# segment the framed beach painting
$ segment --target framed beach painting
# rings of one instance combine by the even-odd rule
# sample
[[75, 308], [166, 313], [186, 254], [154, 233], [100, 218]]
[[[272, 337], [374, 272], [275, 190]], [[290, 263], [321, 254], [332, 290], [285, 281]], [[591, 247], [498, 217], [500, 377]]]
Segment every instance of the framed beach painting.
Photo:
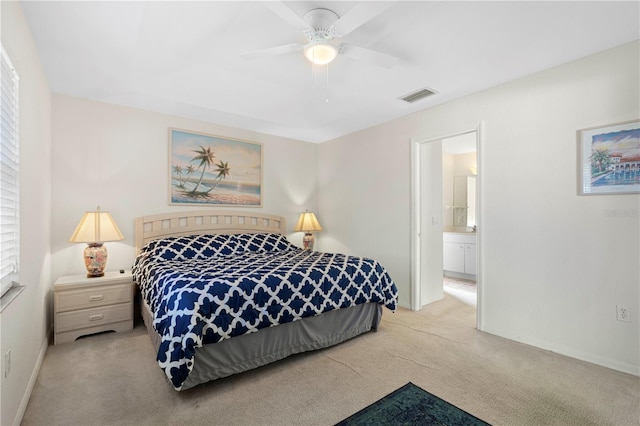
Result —
[[578, 130], [578, 191], [580, 195], [640, 193], [640, 120], [626, 122]]
[[256, 207], [262, 207], [262, 183], [263, 157], [262, 144], [218, 136], [172, 128], [169, 129], [170, 149], [169, 155], [170, 161], [170, 198], [169, 203], [175, 205], [202, 205]]

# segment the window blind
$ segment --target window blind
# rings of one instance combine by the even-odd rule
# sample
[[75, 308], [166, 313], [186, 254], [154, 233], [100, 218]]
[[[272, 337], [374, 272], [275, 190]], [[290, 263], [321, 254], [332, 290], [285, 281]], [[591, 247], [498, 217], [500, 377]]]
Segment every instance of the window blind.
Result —
[[18, 87], [19, 78], [12, 64], [3, 47], [2, 46], [0, 77], [1, 82], [0, 101], [0, 256], [0, 296], [9, 290], [18, 279], [19, 263], [19, 172], [18, 127]]

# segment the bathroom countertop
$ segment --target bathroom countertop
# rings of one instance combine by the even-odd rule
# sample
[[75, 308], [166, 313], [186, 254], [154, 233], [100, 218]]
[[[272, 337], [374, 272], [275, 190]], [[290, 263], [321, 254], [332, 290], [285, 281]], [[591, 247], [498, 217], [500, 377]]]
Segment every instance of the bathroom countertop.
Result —
[[477, 234], [474, 232], [448, 232], [444, 231], [443, 234], [443, 242], [453, 242], [462, 243], [475, 244], [477, 239], [476, 236]]

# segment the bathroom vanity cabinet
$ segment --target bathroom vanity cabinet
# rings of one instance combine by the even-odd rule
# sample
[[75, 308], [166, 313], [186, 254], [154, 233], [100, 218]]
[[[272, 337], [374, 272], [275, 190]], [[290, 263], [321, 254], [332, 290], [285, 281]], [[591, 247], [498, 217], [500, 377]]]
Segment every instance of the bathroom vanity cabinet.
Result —
[[476, 237], [476, 233], [467, 233], [443, 232], [443, 268], [446, 274], [447, 271], [460, 274], [473, 275], [473, 277], [466, 277], [474, 279], [477, 272]]

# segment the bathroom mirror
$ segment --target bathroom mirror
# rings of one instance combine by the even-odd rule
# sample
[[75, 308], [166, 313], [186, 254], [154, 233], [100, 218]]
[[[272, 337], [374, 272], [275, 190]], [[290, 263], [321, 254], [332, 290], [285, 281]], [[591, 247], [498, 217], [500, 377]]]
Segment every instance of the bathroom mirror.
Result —
[[454, 227], [472, 227], [476, 226], [476, 193], [477, 187], [476, 182], [476, 175], [470, 176], [455, 176], [453, 180], [453, 199], [454, 203], [453, 208], [453, 221]]

